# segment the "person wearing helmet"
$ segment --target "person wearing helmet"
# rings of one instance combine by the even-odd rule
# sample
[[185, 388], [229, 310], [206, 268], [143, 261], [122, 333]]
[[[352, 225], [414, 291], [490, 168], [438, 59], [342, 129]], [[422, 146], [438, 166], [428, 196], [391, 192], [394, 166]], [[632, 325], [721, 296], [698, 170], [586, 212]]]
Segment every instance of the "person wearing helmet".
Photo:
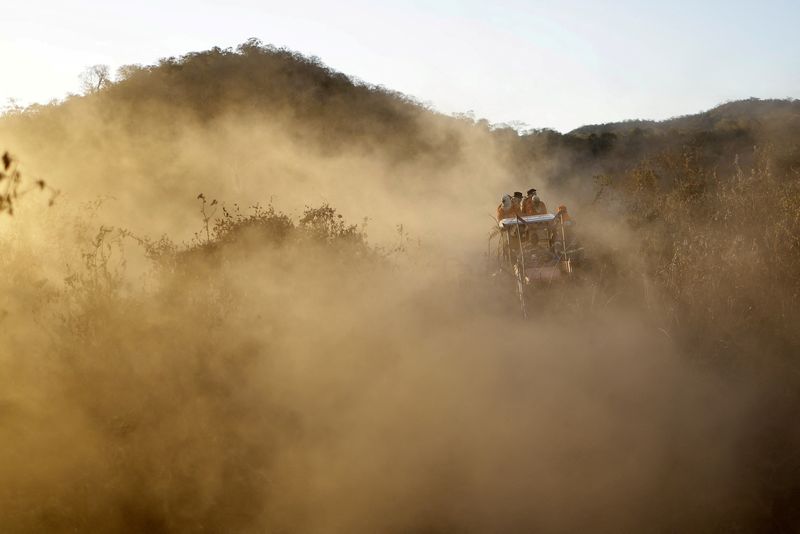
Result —
[[572, 220], [570, 215], [568, 214], [567, 209], [565, 205], [559, 205], [558, 209], [555, 215], [557, 219], [559, 219], [564, 222], [567, 222]]
[[533, 199], [536, 195], [536, 189], [533, 188], [528, 190], [526, 195], [522, 203], [521, 208], [522, 214], [528, 216], [537, 214], [533, 206]]
[[501, 204], [497, 207], [497, 220], [500, 221], [507, 218], [514, 218], [520, 216], [520, 211], [518, 206], [511, 195], [506, 194], [502, 198]]
[[523, 193], [518, 191], [513, 193], [513, 200], [520, 214], [522, 213], [521, 205], [523, 201]]
[[537, 194], [536, 189], [530, 189], [528, 192], [528, 202], [523, 204], [523, 211], [525, 215], [540, 215], [547, 214], [547, 209], [545, 204], [540, 199]]

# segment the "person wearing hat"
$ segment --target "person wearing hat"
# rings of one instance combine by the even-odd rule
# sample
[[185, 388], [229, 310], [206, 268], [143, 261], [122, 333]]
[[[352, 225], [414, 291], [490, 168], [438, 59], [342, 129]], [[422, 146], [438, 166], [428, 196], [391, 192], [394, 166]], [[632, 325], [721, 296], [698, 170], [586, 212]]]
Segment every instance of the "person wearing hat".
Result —
[[535, 215], [532, 203], [532, 199], [536, 194], [536, 189], [528, 189], [526, 196], [522, 202], [521, 208], [523, 215], [529, 216], [530, 215]]
[[517, 212], [520, 216], [523, 214], [521, 204], [522, 204], [523, 196], [521, 192], [518, 191], [513, 193], [513, 199], [512, 199], [516, 208]]
[[532, 188], [527, 191], [527, 195], [522, 203], [521, 210], [524, 215], [541, 215], [547, 213], [547, 209], [544, 203], [538, 198], [536, 189]]

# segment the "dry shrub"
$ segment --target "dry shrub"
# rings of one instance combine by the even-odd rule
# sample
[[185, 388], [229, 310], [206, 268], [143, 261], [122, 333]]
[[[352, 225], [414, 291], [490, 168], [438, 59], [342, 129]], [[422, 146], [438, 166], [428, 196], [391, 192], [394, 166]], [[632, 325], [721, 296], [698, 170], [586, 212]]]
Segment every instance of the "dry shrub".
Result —
[[734, 176], [719, 176], [714, 170], [698, 165], [690, 149], [680, 155], [664, 155], [654, 161], [644, 162], [630, 172], [622, 186], [628, 218], [641, 239], [643, 257], [650, 273], [661, 287], [669, 305], [666, 311], [669, 331], [681, 336], [690, 352], [703, 357], [760, 358], [767, 355], [785, 359], [792, 355], [800, 340], [793, 326], [799, 319], [800, 280], [796, 275], [800, 266], [800, 186], [794, 177], [777, 175], [771, 170], [769, 150], [758, 151], [755, 165], [746, 170], [737, 165]]
[[[269, 207], [222, 214], [205, 239], [178, 246], [139, 239], [155, 262], [141, 288], [126, 273], [139, 246], [127, 233], [107, 229], [87, 238], [81, 267], [65, 285], [47, 282], [29, 294], [14, 295], [4, 280], [6, 303], [39, 302], [35, 309], [12, 308], [3, 367], [13, 379], [3, 383], [6, 406], [2, 437], [9, 445], [0, 459], [2, 477], [0, 520], [8, 531], [293, 532], [436, 532], [637, 530], [656, 523], [666, 529], [701, 530], [749, 525], [753, 515], [735, 464], [743, 414], [751, 407], [750, 394], [739, 390], [731, 401], [731, 387], [710, 374], [683, 366], [669, 340], [620, 307], [576, 320], [547, 306], [532, 324], [523, 324], [479, 274], [444, 275], [434, 262], [405, 264], [368, 245], [359, 229], [342, 221], [330, 206], [308, 209], [297, 222]], [[26, 255], [5, 265], [8, 271], [38, 277]]]

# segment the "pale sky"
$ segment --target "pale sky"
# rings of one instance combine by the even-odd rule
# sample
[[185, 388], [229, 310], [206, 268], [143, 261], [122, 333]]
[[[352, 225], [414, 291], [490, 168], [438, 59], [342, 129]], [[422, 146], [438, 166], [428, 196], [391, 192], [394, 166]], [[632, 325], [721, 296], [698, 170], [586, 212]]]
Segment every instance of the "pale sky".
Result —
[[115, 69], [123, 64], [156, 62], [159, 58], [217, 47], [233, 47], [251, 37], [321, 58], [328, 65], [351, 76], [408, 94], [444, 113], [472, 112], [495, 123], [515, 121], [567, 131], [584, 124], [639, 118], [660, 119], [702, 111], [725, 101], [746, 98], [800, 98], [800, 0], [724, 1], [653, 1], [633, 0], [491, 1], [420, 0], [388, 2], [353, 0], [226, 1], [144, 0], [123, 2], [86, 0], [0, 0], [4, 28], [0, 32], [0, 107], [13, 97], [23, 104], [49, 101], [79, 90], [79, 74], [89, 65], [104, 63]]

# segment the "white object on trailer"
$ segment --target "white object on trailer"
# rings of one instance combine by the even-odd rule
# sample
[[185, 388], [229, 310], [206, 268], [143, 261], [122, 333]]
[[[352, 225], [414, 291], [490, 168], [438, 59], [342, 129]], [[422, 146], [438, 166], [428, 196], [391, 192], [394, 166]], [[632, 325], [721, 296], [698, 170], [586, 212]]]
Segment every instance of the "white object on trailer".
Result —
[[[552, 214], [544, 214], [540, 215], [524, 216], [520, 217], [525, 224], [544, 223], [552, 223], [556, 218], [556, 216]], [[517, 218], [504, 218], [498, 223], [500, 228], [504, 228], [521, 224], [521, 221]]]

